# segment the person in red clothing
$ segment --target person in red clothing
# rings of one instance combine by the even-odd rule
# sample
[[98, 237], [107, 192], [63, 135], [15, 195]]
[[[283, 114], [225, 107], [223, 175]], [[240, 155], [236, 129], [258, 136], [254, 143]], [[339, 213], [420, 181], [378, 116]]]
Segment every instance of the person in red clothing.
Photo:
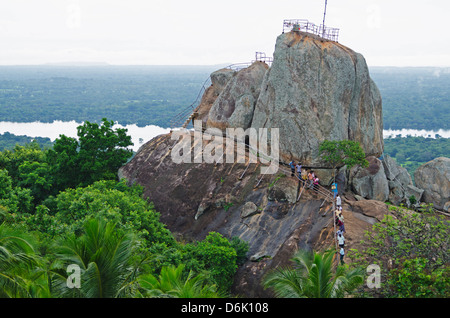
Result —
[[319, 179], [320, 178], [316, 177], [314, 179], [313, 185], [314, 183], [314, 190], [317, 191], [318, 191], [319, 185]]

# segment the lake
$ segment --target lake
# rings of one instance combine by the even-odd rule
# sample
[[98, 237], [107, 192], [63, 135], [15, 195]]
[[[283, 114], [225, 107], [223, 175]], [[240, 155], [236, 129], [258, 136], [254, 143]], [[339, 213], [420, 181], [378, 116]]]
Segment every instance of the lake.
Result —
[[[74, 121], [67, 122], [59, 121], [54, 121], [53, 123], [31, 122], [27, 123], [9, 122], [0, 122], [0, 134], [7, 132], [16, 135], [24, 135], [32, 137], [47, 137], [54, 141], [61, 134], [71, 137], [77, 138], [77, 127], [82, 124]], [[136, 124], [124, 126], [117, 124], [112, 128], [124, 128], [128, 129], [128, 133], [132, 138], [132, 142], [134, 143], [133, 150], [137, 151], [141, 145], [159, 135], [169, 133], [170, 129], [152, 125], [142, 127], [138, 127]]]
[[[82, 124], [74, 121], [65, 122], [61, 121], [54, 121], [53, 123], [31, 122], [26, 123], [12, 122], [4, 122], [0, 122], [0, 134], [7, 132], [16, 135], [24, 135], [34, 137], [47, 137], [54, 141], [61, 133], [69, 137], [77, 138], [77, 127]], [[128, 133], [132, 138], [134, 145], [132, 148], [135, 152], [146, 142], [159, 135], [169, 133], [170, 129], [152, 125], [141, 127], [133, 124], [124, 126], [117, 124], [113, 128], [124, 128], [128, 129]], [[423, 130], [404, 129], [400, 130], [383, 130], [383, 138], [396, 137], [398, 134], [405, 138], [407, 135], [414, 136], [419, 136], [435, 138], [436, 133], [437, 134], [445, 138], [450, 138], [450, 130], [443, 130], [431, 131]]]

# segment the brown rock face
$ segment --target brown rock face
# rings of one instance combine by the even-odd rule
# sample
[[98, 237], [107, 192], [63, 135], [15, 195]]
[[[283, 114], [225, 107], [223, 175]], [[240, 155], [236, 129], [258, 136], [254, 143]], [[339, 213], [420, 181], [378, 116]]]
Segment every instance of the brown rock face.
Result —
[[[161, 221], [178, 237], [188, 240], [203, 240], [209, 232], [216, 231], [229, 238], [236, 236], [249, 243], [248, 259], [237, 271], [232, 293], [247, 297], [271, 297], [271, 292], [262, 288], [261, 281], [265, 274], [278, 266], [291, 265], [290, 259], [298, 248], [326, 249], [333, 245], [333, 222], [330, 201], [323, 204], [323, 198], [311, 190], [305, 190], [299, 201], [294, 200], [300, 191], [298, 182], [288, 174], [280, 176], [283, 170], [274, 175], [260, 175], [260, 164], [250, 164], [247, 169], [246, 163], [174, 163], [171, 157], [171, 147], [176, 143], [169, 134], [159, 136], [145, 144], [129, 163], [120, 169], [119, 176], [126, 179], [130, 183], [136, 183], [145, 187], [144, 196], [154, 203], [156, 209], [161, 215]], [[349, 248], [358, 242], [364, 231], [373, 224], [374, 217], [364, 212], [366, 208], [372, 210], [373, 206], [360, 206], [352, 213], [352, 207], [344, 205], [344, 217], [348, 218], [346, 225]], [[192, 137], [192, 149], [197, 145]], [[202, 141], [204, 147], [210, 141]]]

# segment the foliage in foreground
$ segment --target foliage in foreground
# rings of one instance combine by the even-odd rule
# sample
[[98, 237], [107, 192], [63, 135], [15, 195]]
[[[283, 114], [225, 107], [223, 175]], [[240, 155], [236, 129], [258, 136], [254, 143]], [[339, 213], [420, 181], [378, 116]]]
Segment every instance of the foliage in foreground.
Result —
[[362, 270], [358, 268], [350, 270], [347, 266], [333, 266], [335, 254], [335, 250], [331, 250], [321, 253], [310, 251], [300, 250], [294, 256], [292, 260], [295, 264], [294, 268], [282, 268], [274, 270], [265, 277], [263, 283], [264, 287], [272, 289], [277, 297], [286, 298], [341, 298], [349, 294], [362, 284], [364, 278]]
[[[52, 149], [42, 150], [36, 142], [0, 152], [0, 297], [133, 297], [152, 296], [140, 284], [139, 277], [155, 277], [174, 268], [181, 272], [177, 279], [196, 288], [201, 280], [203, 292], [215, 291], [207, 295], [212, 297], [228, 294], [237, 267], [246, 257], [249, 245], [235, 237], [229, 240], [218, 233], [210, 233], [203, 241], [187, 243], [177, 242], [170, 231], [159, 221], [159, 214], [151, 203], [142, 197], [143, 189], [139, 186], [128, 186], [125, 180], [117, 181], [117, 170], [132, 154], [124, 148], [130, 143], [124, 130], [112, 130], [112, 123], [105, 119], [101, 125], [86, 123], [78, 128], [79, 140], [60, 135]], [[81, 269], [81, 287], [72, 289], [67, 286], [70, 265]]]
[[390, 206], [392, 215], [386, 215], [382, 221], [374, 224], [372, 230], [366, 233], [366, 239], [362, 242], [364, 247], [362, 251], [353, 251], [353, 261], [362, 265], [375, 264], [381, 267], [381, 288], [366, 291], [370, 296], [403, 298], [404, 297], [450, 297], [450, 288], [449, 245], [450, 235], [449, 221], [442, 215], [437, 215], [424, 209], [420, 213], [400, 207]]

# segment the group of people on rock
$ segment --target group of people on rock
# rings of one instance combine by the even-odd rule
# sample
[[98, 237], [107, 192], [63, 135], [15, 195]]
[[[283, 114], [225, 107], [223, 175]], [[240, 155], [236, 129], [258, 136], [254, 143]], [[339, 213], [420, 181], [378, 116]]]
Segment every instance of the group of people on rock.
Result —
[[317, 191], [319, 187], [319, 179], [315, 174], [313, 170], [307, 171], [306, 169], [302, 169], [302, 165], [299, 163], [295, 163], [295, 161], [290, 161], [289, 165], [291, 169], [291, 176], [297, 176], [297, 178], [302, 179], [306, 184], [308, 189], [313, 189]]
[[[345, 243], [344, 233], [347, 231], [345, 231], [344, 218], [342, 212], [342, 201], [340, 196], [338, 190], [336, 182], [333, 182], [331, 186], [331, 190], [333, 194], [333, 200], [335, 200], [335, 204], [336, 208], [335, 213], [335, 224], [339, 228], [336, 233], [336, 237], [340, 251], [339, 250], [341, 264], [344, 264], [343, 260], [345, 253], [344, 249]], [[313, 189], [317, 191], [319, 186], [319, 178], [315, 174], [313, 170], [307, 171], [306, 169], [302, 169], [302, 164], [291, 161], [289, 165], [291, 169], [291, 175], [303, 180], [306, 184], [308, 188]]]
[[335, 211], [335, 223], [338, 228], [339, 228], [336, 233], [337, 237], [336, 238], [338, 241], [338, 245], [340, 248], [340, 252], [339, 250], [341, 264], [343, 264], [343, 260], [345, 252], [344, 250], [345, 240], [344, 235], [342, 235], [346, 232], [344, 222], [344, 218], [342, 212], [342, 201], [338, 191], [336, 182], [333, 182], [331, 186], [331, 190], [333, 194], [333, 198], [335, 201], [336, 208]]
[[344, 222], [344, 218], [342, 212], [341, 198], [340, 197], [338, 193], [335, 198], [336, 202], [335, 219], [335, 223], [337, 227], [338, 225], [338, 229], [336, 233], [337, 237], [336, 238], [338, 241], [338, 245], [340, 249], [340, 252], [339, 250], [341, 264], [344, 264], [343, 260], [345, 252], [344, 250], [345, 242], [344, 233], [346, 232]]

